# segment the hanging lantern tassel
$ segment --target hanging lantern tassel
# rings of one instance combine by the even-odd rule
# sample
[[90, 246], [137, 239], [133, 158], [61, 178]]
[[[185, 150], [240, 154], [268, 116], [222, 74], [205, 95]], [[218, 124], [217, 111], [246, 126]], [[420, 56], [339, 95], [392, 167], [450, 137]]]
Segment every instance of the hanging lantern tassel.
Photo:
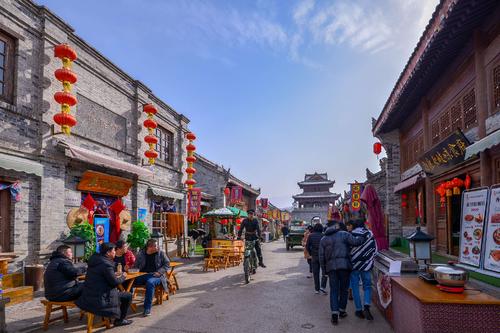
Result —
[[193, 144], [193, 142], [196, 138], [195, 134], [191, 132], [190, 132], [186, 134], [186, 138], [189, 142], [187, 146], [186, 147], [187, 155], [186, 159], [188, 166], [186, 169], [187, 179], [185, 183], [188, 187], [188, 189], [192, 189], [195, 184], [196, 184], [196, 180], [193, 178], [195, 173], [196, 173], [196, 169], [193, 167], [195, 160], [196, 162], [196, 158], [194, 155], [196, 148]]
[[77, 124], [76, 118], [70, 114], [71, 110], [71, 107], [77, 105], [77, 98], [71, 94], [72, 87], [77, 81], [77, 76], [71, 69], [72, 63], [78, 58], [76, 53], [68, 44], [55, 45], [54, 52], [54, 56], [62, 61], [62, 68], [57, 69], [54, 73], [56, 79], [62, 83], [63, 90], [55, 93], [54, 98], [57, 103], [61, 105], [61, 112], [57, 113], [53, 118], [54, 122], [60, 126], [63, 133], [69, 136], [71, 132], [71, 128]]
[[144, 136], [144, 141], [148, 144], [149, 148], [144, 154], [148, 159], [149, 165], [154, 165], [156, 157], [158, 159], [158, 153], [155, 149], [155, 146], [158, 142], [158, 138], [154, 135], [154, 131], [158, 126], [155, 120], [153, 119], [154, 115], [158, 112], [154, 105], [150, 104], [143, 105], [143, 110], [147, 115], [147, 119], [143, 122], [144, 127], [148, 129], [148, 135]]

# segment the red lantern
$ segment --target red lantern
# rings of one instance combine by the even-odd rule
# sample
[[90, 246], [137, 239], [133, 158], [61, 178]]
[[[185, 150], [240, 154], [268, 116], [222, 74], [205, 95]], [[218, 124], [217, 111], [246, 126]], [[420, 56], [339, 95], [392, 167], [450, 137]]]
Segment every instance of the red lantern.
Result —
[[194, 133], [190, 132], [186, 134], [186, 138], [190, 141], [192, 141], [196, 140], [196, 135]]
[[196, 169], [193, 167], [189, 167], [185, 170], [187, 174], [192, 174], [196, 173]]
[[197, 183], [196, 180], [195, 180], [191, 178], [192, 179], [187, 179], [185, 182], [185, 184], [189, 186], [193, 186]]
[[186, 159], [186, 161], [189, 163], [193, 163], [197, 161], [195, 160], [197, 160], [195, 156], [188, 156]]
[[193, 144], [188, 144], [186, 147], [186, 149], [189, 153], [189, 151], [193, 152], [197, 149], [196, 148]]
[[201, 221], [202, 223], [206, 223], [207, 222], [207, 218], [202, 218]]
[[382, 148], [382, 144], [379, 142], [377, 142], [373, 144], [373, 152], [377, 155], [379, 155], [381, 152]]
[[402, 195], [401, 193], [401, 198], [404, 200], [408, 199], [407, 198], [407, 194], [403, 193]]
[[144, 126], [145, 127], [149, 129], [153, 129], [157, 128], [157, 124], [156, 121], [155, 121], [151, 119], [146, 119], [143, 124]]
[[226, 187], [224, 190], [224, 192], [225, 196], [229, 196], [231, 191], [230, 188]]
[[57, 113], [53, 118], [56, 123], [62, 127], [64, 132], [64, 128], [68, 127], [70, 128], [76, 125], [77, 122], [74, 116], [70, 114], [64, 113]]
[[143, 112], [147, 113], [149, 117], [149, 115], [153, 115], [157, 114], [158, 110], [156, 109], [154, 105], [150, 104], [145, 104], [143, 107]]
[[256, 205], [259, 206], [260, 204], [260, 200], [257, 199], [256, 201]]
[[70, 61], [74, 61], [77, 59], [77, 55], [75, 51], [67, 44], [59, 44], [54, 47], [54, 56], [63, 60], [66, 58]]
[[55, 77], [61, 82], [68, 82], [71, 84], [73, 84], [77, 82], [77, 75], [74, 73], [69, 69], [64, 68], [60, 68], [55, 71]]
[[148, 150], [145, 152], [145, 156], [150, 159], [156, 159], [158, 157], [158, 153], [154, 150]]
[[407, 208], [408, 205], [406, 201], [403, 201], [401, 204], [401, 205], [403, 208]]
[[157, 144], [159, 140], [158, 139], [155, 135], [148, 135], [144, 137], [144, 141], [149, 144]]

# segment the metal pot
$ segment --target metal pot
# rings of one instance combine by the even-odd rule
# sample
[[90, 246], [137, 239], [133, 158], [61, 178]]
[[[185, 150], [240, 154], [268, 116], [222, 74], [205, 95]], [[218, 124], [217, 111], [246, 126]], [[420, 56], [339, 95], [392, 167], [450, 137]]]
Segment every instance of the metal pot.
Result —
[[449, 265], [445, 264], [428, 264], [427, 268], [427, 272], [434, 277], [434, 273], [436, 268], [439, 267], [446, 267]]
[[468, 279], [468, 274], [466, 271], [452, 267], [448, 266], [443, 266], [441, 267], [436, 267], [434, 270], [434, 274], [435, 278], [440, 285], [454, 287], [463, 287]]

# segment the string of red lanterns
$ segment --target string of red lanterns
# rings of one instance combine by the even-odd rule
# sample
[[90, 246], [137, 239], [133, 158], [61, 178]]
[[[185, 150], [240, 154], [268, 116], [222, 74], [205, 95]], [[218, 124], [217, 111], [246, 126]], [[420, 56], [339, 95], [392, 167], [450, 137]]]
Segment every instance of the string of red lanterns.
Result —
[[158, 126], [155, 120], [153, 120], [154, 115], [158, 112], [154, 105], [150, 104], [143, 105], [143, 110], [147, 115], [147, 119], [143, 122], [144, 127], [148, 129], [148, 135], [144, 136], [144, 141], [149, 145], [149, 149], [144, 152], [145, 157], [147, 157], [150, 165], [154, 165], [155, 160], [158, 156], [158, 152], [154, 148], [158, 142], [158, 138], [154, 134], [154, 130]]
[[193, 144], [193, 142], [196, 138], [195, 134], [191, 132], [190, 132], [186, 134], [186, 138], [189, 142], [187, 146], [186, 145], [187, 155], [186, 160], [188, 164], [188, 166], [186, 169], [187, 177], [187, 181], [186, 179], [185, 183], [188, 187], [188, 189], [192, 189], [193, 187], [196, 183], [196, 180], [192, 178], [196, 172], [196, 170], [193, 166], [195, 161], [196, 161], [196, 157], [194, 155], [196, 148]]
[[63, 90], [55, 93], [54, 98], [57, 103], [61, 105], [61, 112], [57, 113], [53, 118], [54, 122], [60, 126], [63, 133], [69, 136], [71, 133], [71, 128], [77, 124], [76, 118], [71, 113], [71, 107], [77, 104], [77, 98], [71, 94], [72, 84], [77, 83], [77, 76], [71, 69], [72, 63], [78, 58], [76, 53], [68, 44], [55, 45], [54, 52], [54, 57], [61, 59], [63, 67], [58, 69], [54, 72], [56, 79], [62, 83]]

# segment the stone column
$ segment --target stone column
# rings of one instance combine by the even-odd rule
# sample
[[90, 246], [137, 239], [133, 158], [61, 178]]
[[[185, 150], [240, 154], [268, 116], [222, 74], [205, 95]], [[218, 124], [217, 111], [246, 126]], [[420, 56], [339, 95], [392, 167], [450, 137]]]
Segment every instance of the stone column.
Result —
[[395, 239], [402, 236], [402, 223], [401, 200], [400, 196], [394, 193], [394, 187], [401, 181], [400, 160], [400, 141], [399, 130], [395, 130], [390, 132], [378, 135], [387, 154], [386, 171], [386, 202], [385, 213], [387, 217], [389, 225], [389, 244]]

